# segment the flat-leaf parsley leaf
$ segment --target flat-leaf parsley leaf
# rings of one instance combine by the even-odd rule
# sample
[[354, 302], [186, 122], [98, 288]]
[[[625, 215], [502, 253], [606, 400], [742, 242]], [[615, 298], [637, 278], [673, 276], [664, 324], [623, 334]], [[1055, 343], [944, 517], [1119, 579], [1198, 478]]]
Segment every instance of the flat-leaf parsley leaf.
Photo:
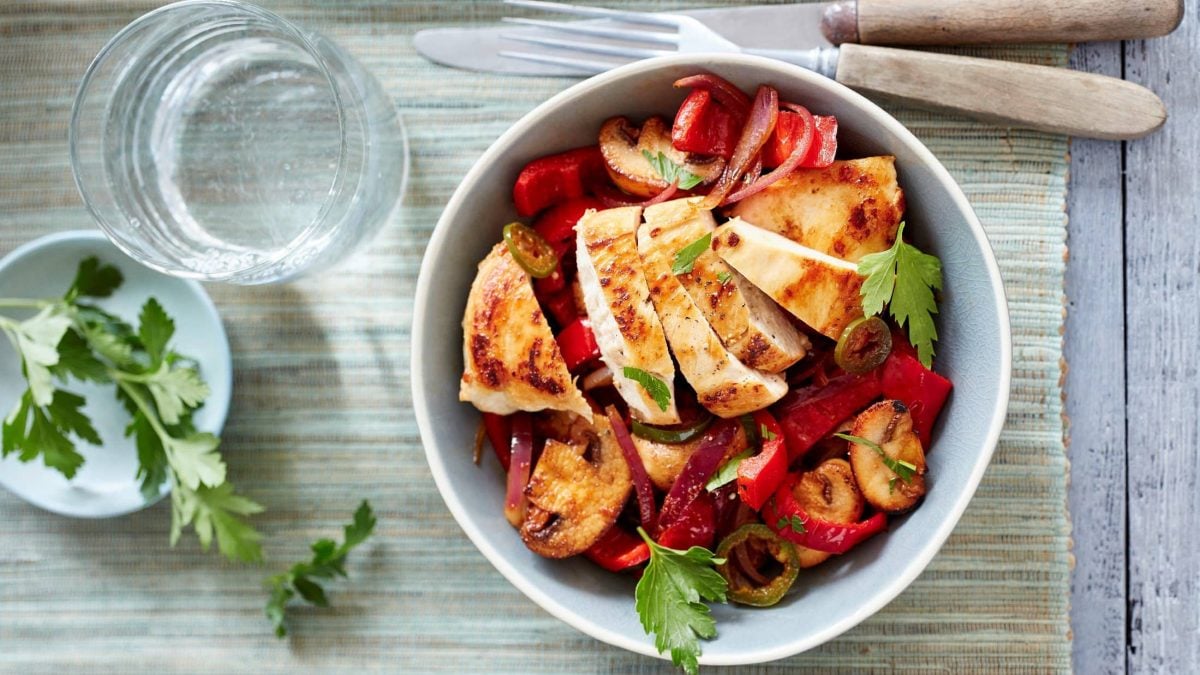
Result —
[[716, 636], [716, 624], [705, 601], [725, 603], [728, 584], [714, 567], [725, 562], [703, 547], [692, 547], [685, 552], [664, 547], [656, 543], [639, 527], [637, 531], [650, 548], [650, 560], [635, 588], [635, 605], [644, 630], [655, 635], [655, 645], [660, 653], [670, 652], [673, 663], [693, 675], [699, 670], [698, 658], [701, 652], [698, 638], [710, 639]]
[[931, 366], [934, 353], [934, 343], [938, 337], [933, 317], [938, 311], [934, 291], [942, 288], [941, 261], [935, 256], [924, 253], [902, 239], [905, 227], [903, 221], [899, 226], [895, 243], [889, 250], [865, 256], [858, 262], [858, 273], [865, 278], [861, 288], [862, 306], [866, 317], [882, 313], [886, 304], [890, 314], [901, 327], [907, 326], [910, 343], [917, 349], [919, 359], [927, 368]]
[[712, 238], [712, 233], [710, 232], [687, 245], [676, 253], [673, 261], [672, 272], [676, 276], [692, 272], [695, 262], [701, 254], [708, 250], [711, 246]]
[[639, 368], [627, 366], [622, 369], [622, 374], [627, 378], [637, 383], [650, 395], [661, 410], [665, 412], [669, 407], [671, 400], [671, 391], [667, 384], [652, 374]]
[[655, 155], [647, 150], [642, 150], [642, 154], [660, 177], [669, 184], [676, 184], [679, 189], [688, 190], [700, 184], [703, 178], [688, 171], [677, 164], [660, 151]]

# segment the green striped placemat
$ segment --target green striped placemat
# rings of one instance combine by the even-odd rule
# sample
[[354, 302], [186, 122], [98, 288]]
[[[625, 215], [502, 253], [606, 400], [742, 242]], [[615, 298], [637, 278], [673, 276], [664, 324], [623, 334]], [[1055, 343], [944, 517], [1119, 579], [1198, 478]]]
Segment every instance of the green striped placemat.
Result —
[[[240, 489], [269, 508], [255, 523], [268, 536], [266, 569], [225, 564], [187, 539], [175, 550], [167, 549], [168, 505], [116, 520], [78, 521], [56, 517], [0, 493], [0, 670], [14, 672], [173, 670], [218, 672], [485, 671], [489, 672], [642, 671], [669, 669], [666, 664], [601, 644], [550, 617], [502, 579], [461, 533], [432, 485], [411, 411], [408, 344], [415, 281], [425, 243], [447, 197], [478, 155], [515, 119], [571, 82], [452, 72], [424, 62], [412, 49], [411, 34], [419, 28], [494, 21], [504, 10], [497, 2], [329, 1], [266, 3], [269, 8], [328, 34], [360, 58], [398, 100], [412, 136], [413, 178], [403, 214], [356, 263], [334, 273], [282, 287], [210, 289], [223, 315], [234, 350], [235, 395], [223, 443], [231, 474]], [[895, 110], [959, 180], [987, 229], [1008, 285], [1014, 338], [1013, 390], [1007, 428], [979, 492], [947, 545], [913, 586], [879, 614], [829, 644], [778, 665], [823, 671], [918, 670], [1066, 670], [1069, 666], [1069, 542], [1060, 376], [1065, 230], [1064, 204], [1067, 145], [1063, 137], [1003, 130], [948, 116]], [[17, 1], [0, 10], [0, 254], [45, 232], [92, 227], [70, 179], [65, 128], [76, 83], [94, 52], [123, 24], [158, 3]], [[331, 586], [332, 609], [294, 611], [290, 641], [276, 641], [262, 613], [261, 577], [305, 556], [308, 541], [335, 533], [363, 497], [371, 498], [380, 516], [377, 536], [349, 564], [352, 581]], [[1065, 47], [992, 49], [981, 54], [1063, 65]], [[721, 3], [607, 2], [644, 10]]]

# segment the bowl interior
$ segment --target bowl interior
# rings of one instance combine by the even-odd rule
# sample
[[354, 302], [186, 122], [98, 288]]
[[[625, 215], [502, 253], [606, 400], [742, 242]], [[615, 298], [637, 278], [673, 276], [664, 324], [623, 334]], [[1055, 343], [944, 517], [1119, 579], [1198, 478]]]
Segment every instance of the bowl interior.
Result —
[[802, 574], [791, 595], [781, 605], [766, 611], [720, 605], [714, 608], [720, 637], [703, 645], [705, 664], [731, 664], [763, 661], [801, 652], [846, 630], [886, 604], [916, 577], [943, 543], [973, 493], [994, 447], [1007, 403], [1009, 355], [1007, 314], [998, 272], [980, 226], [962, 194], [939, 163], [906, 129], [872, 103], [835, 83], [792, 66], [750, 57], [731, 56], [697, 62], [678, 57], [638, 63], [576, 86], [538, 108], [499, 139], [464, 180], [442, 216], [423, 262], [414, 318], [413, 383], [417, 415], [431, 468], [449, 507], [472, 540], [507, 578], [555, 616], [602, 640], [643, 653], [656, 653], [633, 608], [634, 579], [607, 573], [584, 560], [548, 561], [528, 551], [502, 516], [503, 471], [489, 455], [480, 467], [473, 466], [469, 451], [480, 416], [472, 407], [457, 400], [457, 383], [462, 371], [461, 316], [477, 264], [499, 237], [500, 226], [516, 218], [510, 195], [513, 180], [525, 162], [546, 154], [596, 142], [597, 127], [609, 116], [671, 115], [684, 95], [670, 86], [677, 78], [708, 69], [751, 91], [761, 82], [777, 86], [783, 99], [802, 103], [818, 114], [835, 114], [839, 120], [839, 157], [895, 154], [900, 181], [907, 197], [907, 232], [920, 246], [943, 259], [945, 281], [936, 367], [956, 384], [937, 431], [929, 460], [929, 494], [914, 513], [892, 521], [889, 533], [874, 538], [851, 553]]

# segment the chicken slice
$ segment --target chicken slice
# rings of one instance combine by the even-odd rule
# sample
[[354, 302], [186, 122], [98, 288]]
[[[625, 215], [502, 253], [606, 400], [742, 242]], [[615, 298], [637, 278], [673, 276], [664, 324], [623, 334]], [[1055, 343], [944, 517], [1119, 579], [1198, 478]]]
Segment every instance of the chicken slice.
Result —
[[654, 305], [680, 370], [696, 392], [699, 403], [718, 416], [730, 418], [766, 407], [781, 398], [787, 391], [787, 383], [782, 375], [763, 372], [748, 367], [727, 350], [706, 320], [704, 314], [671, 269], [677, 252], [693, 242], [677, 229], [663, 229], [644, 224], [638, 229], [638, 247]]
[[[773, 301], [734, 270], [710, 249], [696, 257], [692, 271], [677, 277], [726, 348], [746, 366], [769, 372], [781, 372], [804, 357], [811, 344], [792, 324], [785, 313]], [[671, 201], [649, 207], [645, 211], [645, 221], [653, 229], [679, 229], [678, 236], [686, 241], [694, 241], [713, 231], [717, 225], [710, 210], [698, 208], [701, 197]]]
[[714, 235], [712, 247], [717, 254], [783, 307], [816, 331], [835, 340], [839, 338], [846, 325], [863, 315], [860, 296], [862, 281], [854, 264], [798, 244], [782, 236], [735, 218], [718, 228]]
[[861, 159], [838, 161], [823, 169], [800, 169], [758, 193], [739, 202], [732, 208], [731, 214], [788, 238], [800, 244], [845, 260], [856, 262], [865, 255], [885, 250], [894, 243], [899, 223], [905, 208], [904, 195], [898, 184], [894, 156], [876, 156]]
[[[576, 223], [578, 276], [592, 329], [603, 360], [613, 374], [613, 384], [638, 419], [651, 424], [671, 424], [679, 422], [674, 393], [675, 370], [661, 324], [652, 304], [637, 247], [636, 235], [642, 214], [641, 207], [627, 207], [589, 212]], [[642, 385], [624, 375], [625, 367], [639, 368], [664, 383], [670, 392], [670, 400], [665, 411]]]
[[464, 371], [460, 385], [459, 400], [469, 402], [482, 411], [498, 414], [549, 409], [572, 411], [591, 421], [593, 412], [573, 381], [553, 335], [534, 295], [530, 278], [513, 259], [505, 244], [500, 242], [480, 264], [469, 295], [463, 320], [464, 340]]

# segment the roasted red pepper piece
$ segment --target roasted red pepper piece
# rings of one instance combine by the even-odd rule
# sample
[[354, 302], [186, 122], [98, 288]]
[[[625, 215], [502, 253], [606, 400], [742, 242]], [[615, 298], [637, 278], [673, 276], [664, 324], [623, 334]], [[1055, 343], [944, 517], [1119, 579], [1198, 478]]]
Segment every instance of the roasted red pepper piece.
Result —
[[738, 466], [737, 488], [740, 499], [754, 510], [761, 509], [763, 505], [774, 493], [787, 474], [788, 460], [787, 451], [782, 430], [774, 418], [765, 409], [754, 413], [753, 418], [762, 439], [762, 447], [759, 453], [743, 460]]
[[[804, 135], [804, 120], [801, 114], [781, 109], [777, 120], [775, 130], [763, 150], [763, 164], [765, 168], [775, 168], [787, 159], [795, 148], [796, 144]], [[814, 116], [816, 133], [807, 153], [798, 168], [823, 168], [832, 163], [836, 154], [837, 142], [837, 119], [832, 116]]]
[[655, 541], [663, 546], [678, 550], [686, 550], [695, 545], [711, 549], [716, 535], [716, 512], [713, 497], [708, 491], [701, 491], [670, 524], [662, 527]]
[[619, 572], [648, 561], [650, 554], [649, 547], [640, 537], [629, 533], [619, 527], [614, 526], [594, 544], [584, 552], [585, 556], [606, 570], [613, 572]]
[[560, 326], [564, 327], [568, 326], [578, 318], [578, 313], [573, 293], [570, 287], [563, 288], [555, 292], [547, 294], [541, 293], [535, 284], [535, 294], [545, 312]]
[[606, 175], [604, 159], [598, 146], [590, 146], [536, 159], [526, 165], [519, 174], [513, 189], [513, 201], [518, 213], [522, 217], [532, 216], [546, 208], [586, 194], [588, 184]]
[[602, 210], [606, 207], [597, 199], [585, 196], [569, 200], [548, 209], [534, 221], [532, 228], [547, 241], [559, 257], [559, 262], [556, 269], [550, 276], [533, 281], [540, 298], [562, 290], [574, 276], [575, 268], [575, 226], [579, 219], [590, 209]]
[[568, 251], [573, 250], [575, 245], [575, 226], [579, 219], [590, 209], [602, 210], [605, 206], [597, 199], [585, 196], [571, 199], [550, 208], [534, 221], [533, 227], [557, 252], [561, 256]]
[[801, 168], [823, 168], [829, 166], [835, 159], [837, 148], [837, 139], [838, 123], [835, 116], [814, 116], [817, 134], [805, 158], [801, 163]]
[[792, 391], [771, 409], [782, 428], [788, 451], [789, 464], [802, 456], [820, 440], [829, 435], [840, 422], [863, 409], [882, 394], [880, 369], [861, 375], [846, 374], [831, 379], [824, 386], [816, 385]]
[[483, 422], [487, 436], [503, 469], [507, 472], [510, 464], [511, 451], [510, 447], [511, 441], [511, 418], [507, 416], [490, 413], [483, 413]]
[[908, 407], [913, 420], [913, 427], [924, 446], [928, 449], [932, 428], [952, 388], [952, 382], [923, 366], [902, 335], [895, 335], [894, 340], [895, 347], [882, 368], [882, 391], [885, 398], [900, 400]]
[[707, 90], [693, 89], [685, 99], [677, 112], [672, 129], [672, 144], [679, 151], [708, 155], [716, 155], [727, 159], [731, 157], [744, 123], [744, 115], [738, 115], [719, 102]]
[[561, 331], [556, 337], [559, 348], [569, 370], [573, 371], [580, 366], [593, 362], [601, 356], [588, 320], [580, 318], [574, 321]]
[[799, 478], [798, 474], [789, 474], [777, 490], [774, 498], [768, 501], [762, 513], [764, 522], [781, 537], [794, 543], [814, 550], [837, 554], [845, 553], [864, 540], [886, 528], [886, 516], [881, 511], [861, 522], [849, 524], [835, 523], [814, 518], [807, 514], [799, 504], [792, 491]]

